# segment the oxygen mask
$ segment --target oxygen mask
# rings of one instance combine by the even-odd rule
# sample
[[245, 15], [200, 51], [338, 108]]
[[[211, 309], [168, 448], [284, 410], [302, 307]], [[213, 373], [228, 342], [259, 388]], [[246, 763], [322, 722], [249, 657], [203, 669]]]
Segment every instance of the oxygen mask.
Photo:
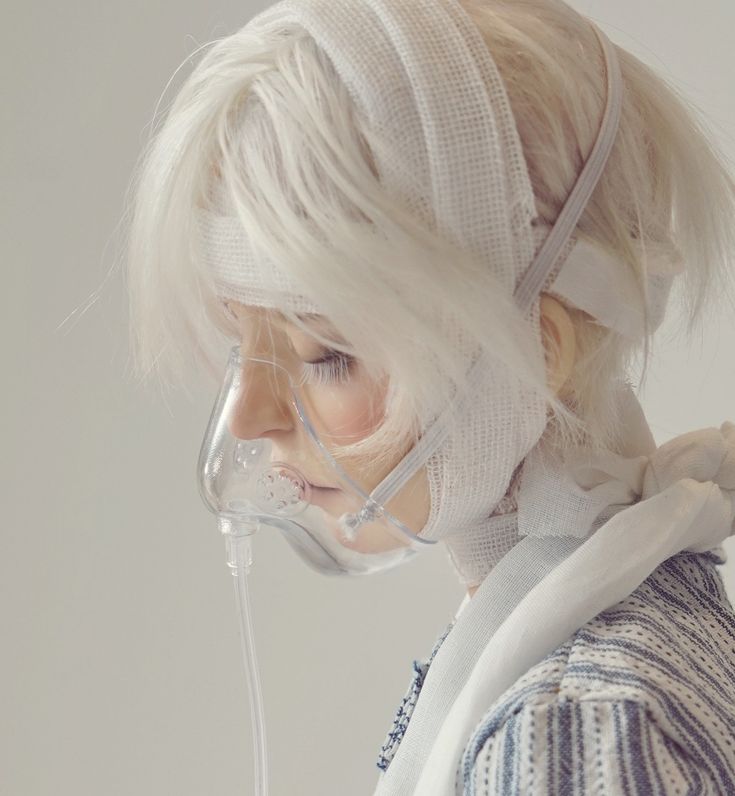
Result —
[[[366, 472], [348, 472], [332, 453], [334, 440], [345, 438], [344, 409], [338, 388], [304, 382], [303, 374], [291, 360], [275, 361], [275, 357], [243, 356], [238, 345], [231, 349], [222, 386], [215, 401], [199, 457], [198, 478], [201, 496], [210, 510], [218, 515], [221, 532], [232, 535], [250, 535], [262, 526], [277, 528], [295, 551], [313, 568], [325, 574], [361, 575], [389, 569], [411, 557], [428, 542], [417, 536], [415, 501], [405, 499], [419, 486], [420, 470], [402, 484], [390, 484], [390, 475], [371, 491]], [[380, 494], [393, 496], [380, 501]]]

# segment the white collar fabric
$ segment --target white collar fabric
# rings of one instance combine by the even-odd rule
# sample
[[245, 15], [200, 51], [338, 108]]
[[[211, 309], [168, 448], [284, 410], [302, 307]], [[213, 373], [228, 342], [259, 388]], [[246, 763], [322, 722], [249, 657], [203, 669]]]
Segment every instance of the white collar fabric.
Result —
[[522, 539], [505, 555], [484, 580], [472, 599], [462, 601], [454, 625], [432, 662], [406, 732], [392, 762], [378, 783], [375, 796], [406, 794], [444, 796], [455, 793], [455, 780], [465, 743], [486, 711], [515, 681], [592, 618], [626, 598], [664, 561], [682, 551], [703, 552], [716, 548], [735, 531], [735, 424], [726, 420], [721, 426], [684, 433], [657, 448], [637, 398], [628, 384], [620, 387], [625, 392], [627, 437], [619, 453], [579, 451], [561, 458], [540, 446], [525, 464], [518, 496], [518, 511], [511, 516]]

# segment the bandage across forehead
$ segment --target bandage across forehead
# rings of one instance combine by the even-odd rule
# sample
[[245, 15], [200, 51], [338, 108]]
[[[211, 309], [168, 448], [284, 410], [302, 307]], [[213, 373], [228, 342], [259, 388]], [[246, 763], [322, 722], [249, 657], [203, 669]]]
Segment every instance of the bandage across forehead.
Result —
[[[425, 225], [481, 257], [522, 309], [538, 343], [539, 363], [544, 357], [540, 331], [539, 296], [542, 290], [560, 296], [621, 334], [640, 338], [645, 308], [654, 329], [660, 322], [677, 264], [665, 256], [653, 257], [649, 270], [648, 308], [642, 307], [634, 269], [595, 246], [574, 237], [574, 229], [607, 160], [619, 123], [622, 83], [612, 44], [594, 27], [607, 63], [608, 101], [598, 140], [578, 181], [553, 229], [538, 222], [533, 192], [519, 136], [503, 81], [481, 34], [463, 8], [452, 0], [422, 0], [406, 3], [384, 0], [282, 0], [251, 19], [246, 28], [273, 32], [295, 24], [306, 30], [328, 57], [376, 140], [367, 138], [383, 190], [402, 199]], [[547, 421], [545, 400], [519, 384], [499, 365], [485, 361], [474, 375], [473, 392], [462, 404], [460, 421], [425, 460], [431, 493], [430, 515], [421, 535], [427, 539], [473, 539], [487, 537], [490, 519], [506, 494], [516, 468], [541, 437]], [[201, 210], [199, 220], [207, 266], [213, 274], [221, 296], [249, 304], [267, 305], [274, 290], [283, 304], [296, 312], [321, 312], [319, 305], [252, 240], [222, 194], [214, 211]], [[509, 538], [490, 548], [462, 544], [452, 561], [467, 581], [489, 570], [515, 540]], [[457, 335], [457, 350], [467, 357], [466, 343]], [[478, 549], [486, 550], [484, 561], [477, 562]]]
[[[658, 329], [663, 320], [673, 280], [683, 269], [682, 260], [668, 249], [652, 249], [647, 256], [646, 298], [632, 265], [592, 242], [573, 234], [560, 254], [555, 270], [556, 276], [548, 282], [545, 292], [588, 314], [600, 324], [635, 342], [641, 341], [646, 329], [646, 312], [651, 333]], [[200, 228], [204, 243], [204, 257], [206, 266], [213, 275], [222, 298], [260, 306], [284, 306], [297, 313], [323, 313], [320, 305], [300, 292], [300, 286], [289, 274], [280, 269], [264, 250], [257, 249], [245, 231], [231, 204], [222, 198], [222, 215], [200, 210]], [[547, 237], [550, 227], [539, 223], [533, 230], [536, 252]]]
[[[409, 8], [385, 10], [397, 4], [351, 0], [282, 1], [254, 17], [246, 27], [271, 31], [295, 22], [305, 27], [328, 56], [359, 110], [392, 146], [387, 151], [370, 142], [384, 190], [404, 198], [429, 227], [439, 227], [451, 238], [481, 254], [513, 289], [552, 228], [539, 222], [521, 145], [503, 82], [482, 37], [456, 2], [413, 2]], [[647, 305], [633, 267], [600, 247], [573, 234], [559, 252], [546, 291], [591, 314], [599, 323], [635, 341], [642, 338], [646, 309], [652, 332], [660, 326], [673, 279], [683, 268], [676, 252], [650, 247], [647, 258]], [[216, 185], [214, 212], [202, 210], [199, 217], [205, 262], [218, 284], [220, 296], [245, 303], [275, 306], [272, 295], [294, 312], [321, 313], [320, 304], [304, 295], [300, 285], [253, 242], [237, 215], [221, 182]], [[419, 36], [411, 36], [405, 25], [412, 17], [416, 25], [433, 21], [434, 38], [427, 26], [418, 28]], [[467, 217], [455, 218], [456, 209], [469, 203], [473, 212]], [[444, 62], [440, 82], [429, 73]], [[424, 187], [417, 196], [416, 184]]]

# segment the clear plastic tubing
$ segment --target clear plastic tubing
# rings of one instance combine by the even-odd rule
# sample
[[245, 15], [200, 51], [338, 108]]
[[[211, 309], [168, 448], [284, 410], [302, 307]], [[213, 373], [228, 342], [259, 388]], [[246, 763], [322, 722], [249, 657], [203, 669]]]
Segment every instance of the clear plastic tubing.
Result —
[[268, 796], [268, 773], [265, 722], [261, 687], [256, 656], [247, 581], [252, 562], [251, 538], [254, 528], [240, 534], [226, 521], [221, 524], [221, 529], [225, 537], [227, 549], [227, 563], [231, 570], [234, 579], [235, 593], [239, 619], [241, 645], [250, 699], [252, 732], [255, 787], [254, 796]]

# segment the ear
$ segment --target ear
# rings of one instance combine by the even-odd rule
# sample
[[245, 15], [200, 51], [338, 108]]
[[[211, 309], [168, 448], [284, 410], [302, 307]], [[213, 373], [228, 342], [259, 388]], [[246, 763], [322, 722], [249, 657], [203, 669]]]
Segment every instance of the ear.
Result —
[[556, 396], [560, 394], [571, 373], [575, 359], [576, 351], [576, 341], [574, 329], [570, 316], [565, 307], [556, 299], [547, 294], [542, 294], [540, 300], [540, 321], [542, 330], [544, 347], [546, 352], [547, 378], [548, 384]]

